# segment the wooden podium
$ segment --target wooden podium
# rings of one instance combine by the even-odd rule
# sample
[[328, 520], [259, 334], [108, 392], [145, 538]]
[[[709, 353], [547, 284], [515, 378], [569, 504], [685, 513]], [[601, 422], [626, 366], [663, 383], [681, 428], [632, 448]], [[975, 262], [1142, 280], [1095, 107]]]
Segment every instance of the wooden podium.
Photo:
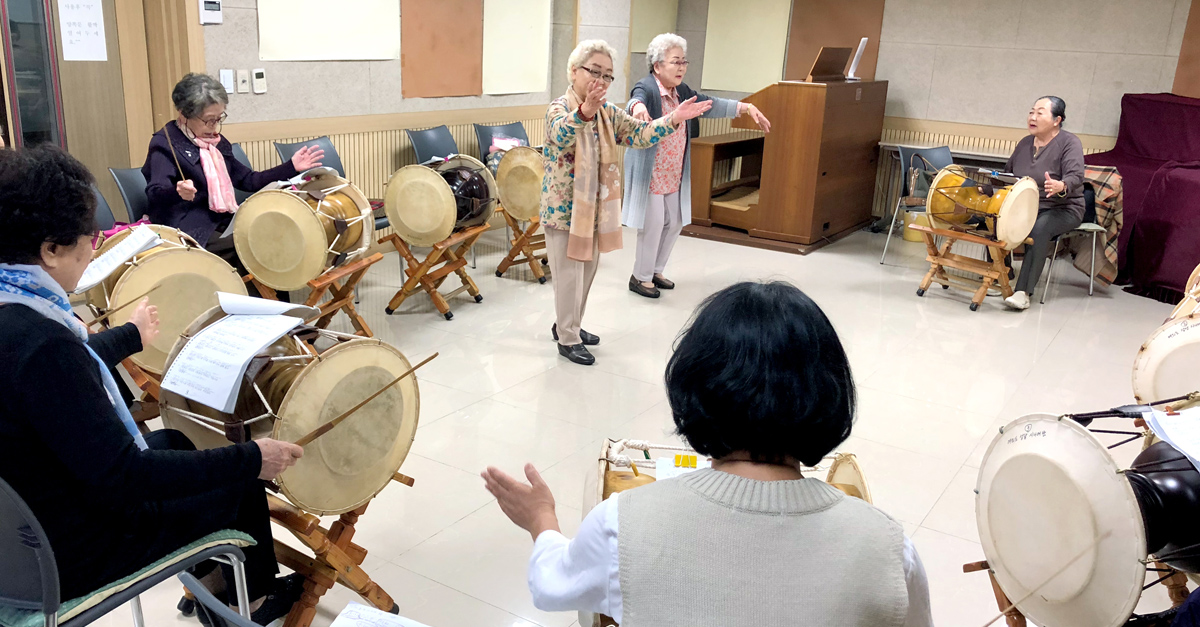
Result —
[[[753, 94], [745, 100], [756, 105], [771, 122], [770, 134], [738, 132], [692, 140], [692, 223], [684, 232], [692, 236], [796, 252], [805, 253], [871, 221], [878, 143], [881, 137], [887, 90], [887, 81], [836, 82], [820, 83], [782, 81]], [[743, 157], [738, 179], [713, 186], [714, 167], [722, 160]], [[736, 129], [757, 129], [751, 117], [744, 115], [732, 121]]]

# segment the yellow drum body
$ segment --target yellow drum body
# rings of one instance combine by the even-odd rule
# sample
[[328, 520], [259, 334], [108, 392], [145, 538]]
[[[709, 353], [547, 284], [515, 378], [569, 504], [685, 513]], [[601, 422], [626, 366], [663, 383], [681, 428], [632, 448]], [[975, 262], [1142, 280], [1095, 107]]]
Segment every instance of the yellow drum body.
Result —
[[1036, 183], [1028, 176], [1009, 186], [993, 186], [991, 196], [982, 192], [980, 186], [970, 179], [962, 167], [952, 165], [940, 170], [931, 183], [926, 206], [931, 225], [937, 228], [961, 229], [974, 217], [984, 218], [989, 228], [993, 230], [996, 238], [1009, 250], [1021, 245], [1030, 233], [1037, 218], [1039, 193]]

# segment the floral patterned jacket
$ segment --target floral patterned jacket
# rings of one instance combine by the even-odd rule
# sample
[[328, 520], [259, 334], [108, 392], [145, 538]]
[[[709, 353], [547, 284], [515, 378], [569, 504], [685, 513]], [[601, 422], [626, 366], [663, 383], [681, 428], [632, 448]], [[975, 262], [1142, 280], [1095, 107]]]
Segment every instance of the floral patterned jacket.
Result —
[[[576, 135], [580, 132], [596, 133], [596, 123], [584, 121], [577, 111], [568, 111], [567, 97], [563, 96], [555, 100], [549, 105], [546, 116], [546, 126], [547, 132], [543, 149], [544, 176], [541, 197], [541, 221], [544, 227], [569, 231], [572, 213], [575, 167]], [[633, 148], [651, 148], [676, 129], [666, 117], [648, 123], [637, 120], [615, 105], [606, 102], [605, 107], [612, 121], [618, 144]]]

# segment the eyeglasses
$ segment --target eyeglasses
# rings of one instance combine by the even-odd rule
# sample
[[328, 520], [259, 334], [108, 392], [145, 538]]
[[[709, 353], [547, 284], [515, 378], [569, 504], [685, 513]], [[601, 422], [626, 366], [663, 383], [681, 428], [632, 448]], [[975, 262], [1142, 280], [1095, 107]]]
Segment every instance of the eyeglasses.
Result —
[[608, 74], [603, 74], [601, 71], [584, 66], [577, 68], [586, 71], [594, 78], [603, 80], [605, 83], [610, 84], [615, 80], [615, 76]]
[[223, 112], [217, 119], [208, 119], [194, 118], [203, 125], [209, 128], [213, 128], [222, 125], [228, 117], [228, 114]]
[[668, 65], [671, 65], [684, 68], [688, 67], [690, 62], [687, 60], [672, 60], [663, 62]]

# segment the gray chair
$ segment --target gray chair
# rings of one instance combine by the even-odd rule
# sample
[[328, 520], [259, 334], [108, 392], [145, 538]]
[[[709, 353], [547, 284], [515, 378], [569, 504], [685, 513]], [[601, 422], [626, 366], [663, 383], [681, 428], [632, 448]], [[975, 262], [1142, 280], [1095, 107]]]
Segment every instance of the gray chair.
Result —
[[114, 228], [116, 220], [109, 204], [100, 191], [94, 184], [92, 190], [97, 202], [96, 217], [96, 221], [100, 231], [105, 231]]
[[[230, 531], [213, 534], [179, 550], [137, 573], [85, 596], [63, 602], [60, 598], [60, 583], [58, 567], [48, 537], [29, 507], [9, 484], [0, 479], [0, 623], [22, 626], [81, 627], [94, 622], [127, 602], [132, 605], [135, 627], [144, 626], [139, 594], [207, 559], [224, 559], [233, 567], [235, 585], [245, 621], [240, 627], [251, 625], [243, 564], [244, 556], [238, 545], [246, 545], [250, 536]], [[216, 601], [209, 595], [207, 602]], [[115, 588], [127, 583], [121, 590]]]
[[[235, 159], [248, 168], [253, 169], [250, 161], [245, 151], [239, 143], [232, 143], [232, 152]], [[235, 188], [234, 192], [236, 202], [240, 205], [254, 193]]]
[[443, 158], [460, 153], [455, 140], [446, 126], [442, 126], [421, 130], [405, 129], [415, 152], [417, 163], [424, 163], [436, 157]]
[[307, 146], [324, 150], [324, 156], [322, 160], [322, 166], [334, 169], [340, 176], [345, 177], [345, 170], [340, 157], [328, 136], [323, 136], [315, 139], [288, 144], [273, 143], [282, 163], [289, 161], [301, 149]]
[[520, 139], [524, 141], [527, 146], [530, 142], [525, 129], [522, 123], [518, 121], [509, 124], [489, 126], [489, 125], [474, 124], [475, 131], [480, 152], [480, 161], [486, 164], [488, 159], [489, 150], [494, 136], [499, 135]]
[[906, 204], [905, 200], [910, 197], [912, 192], [909, 188], [909, 168], [925, 169], [927, 160], [929, 166], [939, 170], [952, 164], [953, 160], [950, 150], [947, 146], [928, 148], [916, 148], [901, 146], [898, 149], [901, 166], [902, 192], [899, 198], [891, 220], [888, 221], [887, 236], [879, 264], [884, 263], [896, 223], [902, 212], [919, 211], [925, 211], [924, 198], [920, 199], [919, 203]]
[[108, 168], [114, 178], [126, 207], [129, 222], [136, 222], [148, 213], [148, 198], [146, 192], [147, 182], [140, 168], [130, 168], [124, 169]]
[[1040, 303], [1045, 304], [1047, 296], [1052, 286], [1054, 263], [1063, 240], [1073, 237], [1090, 235], [1092, 239], [1092, 251], [1089, 281], [1088, 295], [1092, 296], [1094, 291], [1095, 267], [1099, 237], [1107, 234], [1107, 230], [1096, 222], [1095, 201], [1094, 188], [1085, 180], [1084, 187], [1085, 211], [1083, 220], [1079, 226], [1068, 232], [1053, 238], [1054, 246], [1053, 252], [1047, 257], [1046, 264], [1049, 268], [1046, 285], [1041, 296]]

